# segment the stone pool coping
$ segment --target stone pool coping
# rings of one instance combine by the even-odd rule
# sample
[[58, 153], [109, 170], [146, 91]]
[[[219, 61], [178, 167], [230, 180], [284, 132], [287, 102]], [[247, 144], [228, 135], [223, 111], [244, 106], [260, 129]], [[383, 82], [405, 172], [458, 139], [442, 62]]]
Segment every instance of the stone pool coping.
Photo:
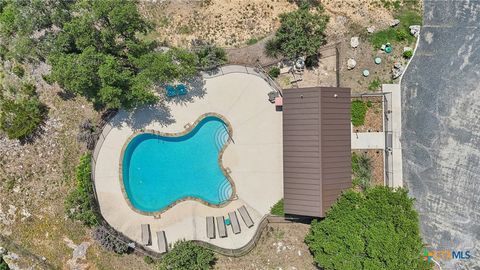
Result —
[[[212, 112], [201, 114], [194, 123], [186, 125], [186, 129], [184, 131], [173, 133], [163, 132], [151, 129], [141, 129], [133, 133], [124, 144], [121, 151], [119, 163], [119, 177], [120, 185], [123, 196], [131, 210], [143, 215], [152, 216], [156, 218], [160, 218], [161, 214], [172, 208], [179, 203], [186, 201], [196, 201], [210, 207], [221, 208], [229, 204], [236, 196], [236, 188], [233, 180], [229, 173], [229, 170], [223, 164], [222, 159], [224, 151], [232, 141], [233, 133], [233, 129], [231, 123], [223, 115]], [[125, 151], [132, 139], [141, 134], [153, 134], [165, 137], [180, 137], [188, 134], [194, 130], [201, 121], [208, 117], [212, 117], [213, 116], [218, 118], [224, 122], [228, 129], [229, 138], [228, 139], [219, 152], [218, 163], [224, 175], [229, 182], [232, 188], [232, 193], [228, 199], [224, 202], [219, 204], [212, 204], [200, 198], [189, 196], [176, 200], [165, 207], [158, 211], [149, 212], [140, 210], [133, 206], [125, 189], [125, 184], [123, 178], [123, 160]]]

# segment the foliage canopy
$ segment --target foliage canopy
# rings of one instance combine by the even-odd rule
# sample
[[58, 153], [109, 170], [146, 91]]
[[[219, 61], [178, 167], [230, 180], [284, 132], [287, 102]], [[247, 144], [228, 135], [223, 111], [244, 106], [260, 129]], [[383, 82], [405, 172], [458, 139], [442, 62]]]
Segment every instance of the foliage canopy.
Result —
[[325, 36], [324, 31], [328, 22], [329, 18], [325, 13], [321, 5], [312, 8], [308, 5], [301, 5], [298, 10], [280, 15], [280, 21], [281, 25], [275, 34], [275, 37], [267, 42], [265, 49], [268, 56], [275, 56], [279, 54], [289, 58], [295, 58], [301, 56], [309, 56], [318, 54], [318, 50], [325, 42]]
[[163, 257], [159, 265], [159, 269], [164, 270], [181, 270], [185, 269], [198, 270], [211, 269], [215, 259], [214, 253], [210, 250], [203, 247], [199, 246], [194, 243], [190, 241], [180, 241], [175, 244], [173, 249]]
[[362, 126], [364, 124], [365, 120], [366, 113], [368, 109], [368, 108], [365, 102], [361, 100], [353, 100], [351, 106], [351, 121], [354, 127]]
[[46, 108], [40, 101], [35, 91], [35, 86], [29, 83], [24, 83], [19, 86], [8, 86], [4, 89], [0, 88], [0, 129], [6, 133], [9, 139], [17, 139], [22, 140], [30, 138], [39, 128], [44, 121], [47, 114]]
[[417, 269], [429, 269], [433, 267], [420, 258], [420, 254], [422, 247], [422, 242], [419, 232], [418, 215], [413, 207], [413, 199], [409, 198], [406, 189], [393, 190], [387, 187], [375, 187], [362, 192], [348, 191], [343, 194], [327, 213], [326, 218], [322, 221], [313, 220], [310, 231], [305, 240], [313, 254], [315, 262], [326, 270], [354, 270], [362, 269], [369, 270], [392, 269], [404, 270]]

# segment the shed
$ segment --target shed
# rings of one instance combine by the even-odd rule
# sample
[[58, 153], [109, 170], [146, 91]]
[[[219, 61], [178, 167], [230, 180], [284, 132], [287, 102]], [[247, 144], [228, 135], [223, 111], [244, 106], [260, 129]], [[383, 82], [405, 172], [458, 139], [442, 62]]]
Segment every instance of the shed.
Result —
[[286, 214], [303, 216], [324, 217], [326, 212], [336, 200], [342, 191], [351, 187], [351, 100], [349, 88], [327, 87], [315, 87], [309, 88], [283, 89], [283, 140], [284, 184], [284, 209]]

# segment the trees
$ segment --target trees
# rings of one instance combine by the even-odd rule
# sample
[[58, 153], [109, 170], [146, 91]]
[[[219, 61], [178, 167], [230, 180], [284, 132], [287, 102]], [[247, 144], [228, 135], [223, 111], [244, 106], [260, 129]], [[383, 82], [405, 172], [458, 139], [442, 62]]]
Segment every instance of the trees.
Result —
[[57, 82], [66, 92], [84, 96], [100, 109], [134, 108], [139, 105], [155, 103], [158, 99], [153, 91], [153, 84], [162, 84], [192, 76], [196, 73], [196, 56], [184, 50], [175, 49], [165, 52], [155, 51], [158, 44], [138, 38], [152, 30], [152, 26], [140, 16], [135, 1], [107, 0], [103, 1], [85, 0], [76, 1], [56, 0], [31, 0], [19, 1], [7, 0], [0, 3], [0, 33], [4, 38], [0, 39], [0, 56], [14, 59], [18, 62], [46, 60], [52, 67], [51, 72], [46, 78], [50, 83]]
[[270, 56], [275, 56], [279, 54], [289, 58], [296, 58], [300, 56], [309, 56], [316, 55], [320, 46], [325, 43], [325, 36], [324, 31], [328, 22], [329, 18], [324, 12], [323, 8], [320, 5], [311, 10], [309, 5], [304, 4], [300, 6], [298, 10], [280, 15], [281, 26], [277, 31], [274, 38], [268, 41], [265, 48], [266, 54]]
[[421, 259], [420, 254], [422, 247], [422, 242], [419, 233], [418, 215], [413, 207], [414, 200], [408, 197], [406, 189], [394, 189], [387, 187], [374, 187], [363, 192], [347, 191], [341, 196], [328, 212], [324, 221], [313, 221], [308, 235], [305, 240], [313, 254], [315, 262], [326, 270], [389, 269], [407, 270], [412, 269], [431, 269], [432, 266]]
[[3, 89], [0, 85], [0, 129], [6, 133], [9, 139], [15, 139], [24, 140], [30, 138], [38, 129], [44, 121], [47, 113], [46, 107], [39, 100], [35, 92], [35, 86], [29, 83], [24, 83], [19, 86], [7, 86]]
[[211, 44], [206, 43], [202, 41], [196, 41], [193, 45], [195, 46], [194, 51], [197, 57], [197, 67], [202, 70], [207, 70], [219, 67], [227, 62], [227, 56], [225, 50], [222, 48], [217, 47]]
[[164, 270], [168, 269], [171, 270], [181, 270], [185, 269], [198, 270], [210, 269], [213, 263], [214, 263], [215, 257], [212, 251], [205, 248], [197, 245], [190, 241], [180, 241], [175, 244], [173, 249], [163, 257], [159, 265], [159, 269]]

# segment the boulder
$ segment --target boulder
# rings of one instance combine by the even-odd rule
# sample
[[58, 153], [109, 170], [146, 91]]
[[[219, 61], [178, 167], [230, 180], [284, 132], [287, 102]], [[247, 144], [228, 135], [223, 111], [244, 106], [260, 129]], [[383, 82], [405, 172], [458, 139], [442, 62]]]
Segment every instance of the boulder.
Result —
[[7, 253], [7, 251], [4, 247], [0, 247], [0, 257]]
[[401, 20], [395, 19], [391, 21], [390, 24], [391, 27], [395, 27], [395, 26], [399, 25], [400, 21]]
[[404, 47], [403, 50], [403, 52], [409, 51], [413, 51], [414, 50], [410, 47]]
[[393, 69], [392, 67], [392, 79], [395, 79], [401, 76], [404, 70], [404, 68], [401, 63], [397, 62], [394, 65]]
[[375, 27], [373, 26], [369, 26], [371, 27], [367, 27], [367, 32], [370, 33], [370, 34], [375, 32]]
[[412, 25], [408, 27], [410, 28], [410, 32], [413, 36], [418, 37], [420, 32], [421, 26], [419, 25]]
[[359, 44], [359, 37], [352, 37], [350, 43], [351, 47], [353, 48], [357, 48]]
[[351, 58], [347, 60], [347, 69], [350, 70], [354, 68], [355, 68], [356, 64], [356, 61], [352, 58]]

